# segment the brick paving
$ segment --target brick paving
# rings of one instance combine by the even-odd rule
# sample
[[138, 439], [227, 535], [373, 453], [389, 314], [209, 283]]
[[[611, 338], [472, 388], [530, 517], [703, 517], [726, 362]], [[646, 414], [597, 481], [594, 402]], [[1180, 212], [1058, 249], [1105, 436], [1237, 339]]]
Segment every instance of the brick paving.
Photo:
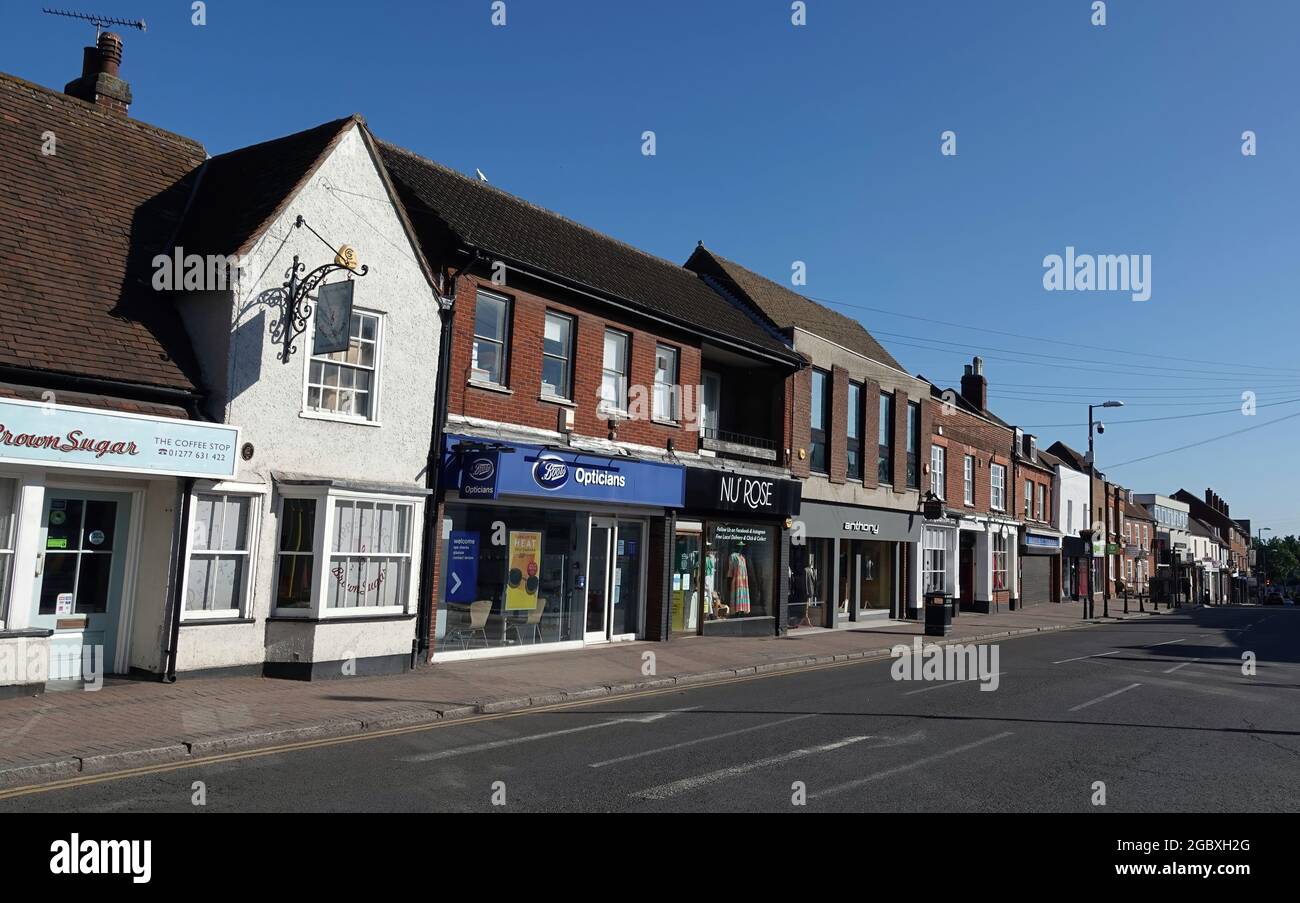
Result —
[[[886, 653], [889, 648], [924, 632], [917, 622], [884, 622], [846, 630], [803, 630], [784, 638], [686, 638], [667, 643], [627, 643], [574, 651], [431, 665], [402, 675], [294, 683], [255, 677], [180, 678], [175, 684], [130, 680], [107, 680], [101, 690], [53, 692], [40, 697], [0, 701], [0, 789], [64, 777], [306, 739], [340, 735], [559, 702], [751, 672]], [[1046, 604], [1013, 613], [960, 615], [948, 636], [949, 641], [1085, 626], [1080, 604]], [[643, 675], [643, 653], [655, 653], [655, 675]]]

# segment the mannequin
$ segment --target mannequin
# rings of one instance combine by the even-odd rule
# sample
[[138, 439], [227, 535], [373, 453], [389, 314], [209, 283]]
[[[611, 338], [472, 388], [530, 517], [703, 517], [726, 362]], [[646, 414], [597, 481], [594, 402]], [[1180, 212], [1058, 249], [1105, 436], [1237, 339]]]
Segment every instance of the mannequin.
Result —
[[745, 544], [741, 541], [737, 551], [731, 553], [728, 562], [727, 577], [730, 581], [730, 596], [731, 606], [736, 615], [748, 615], [751, 610], [751, 603], [748, 570], [748, 563], [744, 554]]

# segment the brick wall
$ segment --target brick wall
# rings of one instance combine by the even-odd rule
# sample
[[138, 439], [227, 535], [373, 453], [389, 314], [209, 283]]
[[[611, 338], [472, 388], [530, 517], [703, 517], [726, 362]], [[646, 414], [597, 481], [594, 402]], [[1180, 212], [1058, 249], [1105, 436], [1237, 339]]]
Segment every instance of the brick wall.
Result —
[[831, 420], [828, 434], [829, 450], [828, 479], [833, 483], [845, 483], [847, 479], [847, 458], [848, 388], [849, 380], [846, 368], [836, 366], [832, 368], [830, 381], [831, 391]]
[[[615, 309], [593, 302], [589, 304], [557, 289], [543, 292], [523, 277], [507, 286], [495, 286], [488, 280], [467, 276], [458, 284], [449, 383], [449, 413], [555, 431], [560, 404], [541, 399], [543, 333], [547, 310], [574, 317], [573, 383], [574, 433], [585, 436], [606, 437], [609, 432], [608, 419], [598, 413], [606, 326], [631, 335], [628, 374], [629, 397], [636, 386], [645, 387], [646, 397], [645, 417], [617, 423], [617, 438], [621, 441], [664, 448], [670, 438], [678, 450], [693, 452], [698, 449], [699, 432], [650, 420], [650, 399], [654, 383], [656, 345], [662, 343], [679, 350], [679, 384], [692, 388], [692, 407], [700, 384], [701, 355], [699, 338], [629, 314], [614, 319], [607, 314]], [[506, 382], [509, 394], [469, 385], [478, 288], [511, 299]]]
[[[945, 497], [950, 508], [974, 514], [996, 513], [1016, 516], [1015, 499], [1018, 495], [1014, 489], [1010, 453], [1014, 437], [1013, 431], [973, 416], [959, 409], [945, 408], [941, 403], [929, 418], [933, 428], [930, 442], [947, 448]], [[1008, 503], [1007, 510], [994, 512], [991, 507], [991, 488], [990, 467], [993, 463], [1006, 467]], [[974, 505], [964, 504], [964, 455], [974, 455], [976, 463], [974, 474]], [[938, 435], [938, 429], [943, 429], [943, 436]]]

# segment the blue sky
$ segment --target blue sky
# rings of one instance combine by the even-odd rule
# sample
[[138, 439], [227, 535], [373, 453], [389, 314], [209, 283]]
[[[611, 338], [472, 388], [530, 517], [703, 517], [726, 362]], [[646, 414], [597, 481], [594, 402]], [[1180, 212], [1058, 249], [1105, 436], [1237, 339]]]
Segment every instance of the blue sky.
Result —
[[[807, 293], [860, 318], [912, 372], [954, 384], [971, 354], [984, 351], [995, 411], [1050, 441], [1086, 446], [1086, 402], [1116, 397], [1128, 402], [1099, 441], [1098, 464], [1116, 465], [1300, 412], [1300, 377], [1296, 270], [1300, 111], [1293, 98], [1300, 58], [1300, 4], [1286, 0], [1110, 0], [1105, 27], [1090, 25], [1091, 0], [808, 0], [808, 26], [793, 28], [787, 0], [506, 0], [507, 26], [492, 27], [490, 0], [260, 2], [210, 0], [205, 27], [193, 26], [188, 0], [94, 0], [92, 10], [148, 20], [148, 34], [127, 31], [123, 74], [135, 90], [133, 116], [201, 139], [214, 154], [360, 110], [377, 133], [465, 172], [481, 167], [494, 184], [672, 260], [684, 262], [696, 240], [773, 278], [788, 282], [793, 261], [807, 262]], [[1300, 436], [1299, 417], [1233, 438], [1109, 470], [1112, 477], [1140, 491], [1216, 488], [1237, 515], [1282, 532], [1300, 532], [1300, 469], [1290, 467]], [[77, 74], [90, 26], [40, 15], [39, 3], [7, 3], [0, 68], [58, 88]], [[1135, 303], [1127, 293], [1044, 291], [1043, 258], [1069, 246], [1081, 253], [1152, 255], [1152, 298]], [[957, 132], [957, 156], [940, 155], [940, 133]], [[1257, 132], [1258, 156], [1241, 155], [1241, 133]], [[641, 155], [641, 133], [656, 131], [657, 156]], [[1247, 390], [1260, 405], [1254, 418], [1239, 413]]]

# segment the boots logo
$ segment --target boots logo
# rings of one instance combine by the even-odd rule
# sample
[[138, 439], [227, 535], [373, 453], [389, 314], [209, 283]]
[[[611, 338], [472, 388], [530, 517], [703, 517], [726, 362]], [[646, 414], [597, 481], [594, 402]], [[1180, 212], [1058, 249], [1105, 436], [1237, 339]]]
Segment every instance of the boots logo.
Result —
[[541, 488], [547, 491], [557, 491], [567, 484], [569, 477], [569, 466], [567, 462], [555, 455], [542, 455], [537, 458], [532, 471], [534, 480]]
[[490, 459], [486, 458], [482, 458], [474, 461], [470, 469], [470, 475], [475, 481], [485, 482], [491, 479], [495, 472], [495, 463]]

